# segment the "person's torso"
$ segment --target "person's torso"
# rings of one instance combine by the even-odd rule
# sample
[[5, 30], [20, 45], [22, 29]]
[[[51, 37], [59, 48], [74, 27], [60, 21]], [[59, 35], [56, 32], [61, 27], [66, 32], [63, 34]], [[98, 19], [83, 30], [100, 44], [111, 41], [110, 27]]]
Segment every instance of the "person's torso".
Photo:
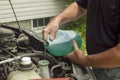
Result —
[[88, 0], [87, 13], [87, 34], [86, 32], [87, 36], [87, 50], [89, 54], [98, 53], [113, 47], [118, 43], [118, 33], [120, 33], [120, 0]]

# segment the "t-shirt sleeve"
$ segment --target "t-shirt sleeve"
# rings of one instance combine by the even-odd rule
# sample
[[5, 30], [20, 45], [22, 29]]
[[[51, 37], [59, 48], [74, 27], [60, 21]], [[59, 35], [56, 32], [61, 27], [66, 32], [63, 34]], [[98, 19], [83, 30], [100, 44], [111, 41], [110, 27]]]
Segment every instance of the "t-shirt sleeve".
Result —
[[88, 0], [76, 0], [77, 4], [82, 7], [86, 9], [87, 8], [87, 4]]

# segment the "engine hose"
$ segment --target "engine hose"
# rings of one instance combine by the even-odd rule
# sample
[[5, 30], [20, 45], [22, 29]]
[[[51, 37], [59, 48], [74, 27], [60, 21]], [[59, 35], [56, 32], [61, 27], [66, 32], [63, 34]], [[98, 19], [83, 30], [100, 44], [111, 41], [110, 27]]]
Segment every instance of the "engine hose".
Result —
[[5, 64], [3, 64], [4, 70], [5, 77], [9, 76], [8, 75], [7, 72], [8, 74], [7, 69], [7, 68]]
[[[49, 53], [46, 53], [46, 59], [49, 59], [52, 62], [54, 61], [54, 64], [59, 64], [59, 61], [57, 59], [49, 54]], [[33, 50], [34, 53], [38, 53], [40, 57], [40, 55], [43, 56], [44, 59], [44, 52], [42, 51]], [[40, 53], [40, 54], [39, 53]]]
[[50, 72], [51, 76], [51, 79], [54, 75], [54, 71], [53, 73], [54, 69], [55, 69], [61, 66], [60, 62], [59, 64], [56, 65], [52, 67]]
[[0, 47], [1, 49], [10, 55], [14, 57], [16, 56], [7, 50], [7, 49]]
[[[23, 57], [44, 57], [44, 56], [43, 52], [39, 52], [41, 53], [31, 53], [17, 56], [13, 57], [15, 58], [10, 58], [6, 60], [0, 61], [0, 65], [3, 64], [14, 61], [14, 60], [18, 60], [22, 58]], [[51, 61], [53, 62], [54, 60], [55, 64], [59, 62], [53, 57], [49, 55], [47, 55], [47, 58]]]
[[56, 77], [60, 78], [58, 77], [63, 77], [65, 75], [66, 71], [64, 70]]

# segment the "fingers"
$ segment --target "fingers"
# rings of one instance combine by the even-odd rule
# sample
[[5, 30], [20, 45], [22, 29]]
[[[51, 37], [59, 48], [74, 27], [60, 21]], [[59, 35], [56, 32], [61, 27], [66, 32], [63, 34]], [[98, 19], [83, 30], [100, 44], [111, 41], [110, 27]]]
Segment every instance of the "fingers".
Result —
[[[43, 29], [42, 33], [43, 33], [43, 39], [46, 40], [49, 38], [51, 41], [54, 40], [57, 31], [50, 31], [50, 30], [48, 31], [47, 29]], [[49, 31], [50, 31], [50, 32]], [[49, 36], [49, 37], [48, 37]]]
[[[44, 28], [42, 32], [43, 34], [43, 39], [46, 40], [49, 38], [51, 41], [54, 40], [55, 36], [57, 31], [53, 30], [45, 29]], [[48, 38], [48, 36], [49, 36], [49, 37]]]
[[47, 36], [49, 35], [49, 31], [47, 29], [43, 29], [42, 32], [44, 41], [45, 40], [47, 40]]
[[42, 32], [43, 34], [43, 39], [46, 40], [48, 39], [48, 34], [49, 36], [49, 38], [51, 41], [54, 40], [56, 33], [57, 32], [59, 28], [58, 24], [56, 24], [52, 26], [48, 26], [44, 28]]
[[53, 24], [55, 25], [51, 28], [50, 39], [50, 40], [54, 40], [56, 34], [59, 28], [59, 25], [57, 24]]
[[50, 39], [51, 41], [54, 40], [56, 32], [52, 32], [50, 35]]
[[75, 40], [73, 40], [73, 43], [74, 51], [73, 51], [70, 53], [66, 55], [65, 56], [65, 57], [69, 58], [74, 55], [77, 55], [75, 54], [79, 53], [79, 49]]
[[73, 44], [74, 50], [79, 50], [78, 46], [75, 40], [73, 40]]
[[58, 31], [59, 27], [59, 22], [54, 19], [53, 20], [49, 22], [47, 26], [43, 29], [42, 34], [43, 32], [42, 36], [43, 34], [43, 39], [46, 40], [47, 40], [49, 34], [49, 39], [52, 40], [54, 39], [57, 31]]

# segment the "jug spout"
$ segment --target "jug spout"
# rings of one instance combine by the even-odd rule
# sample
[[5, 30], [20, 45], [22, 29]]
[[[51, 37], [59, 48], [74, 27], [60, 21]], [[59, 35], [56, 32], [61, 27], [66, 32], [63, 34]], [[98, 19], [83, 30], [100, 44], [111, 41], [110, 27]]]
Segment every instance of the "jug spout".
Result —
[[49, 42], [47, 40], [44, 44], [45, 47], [48, 47], [49, 46]]

